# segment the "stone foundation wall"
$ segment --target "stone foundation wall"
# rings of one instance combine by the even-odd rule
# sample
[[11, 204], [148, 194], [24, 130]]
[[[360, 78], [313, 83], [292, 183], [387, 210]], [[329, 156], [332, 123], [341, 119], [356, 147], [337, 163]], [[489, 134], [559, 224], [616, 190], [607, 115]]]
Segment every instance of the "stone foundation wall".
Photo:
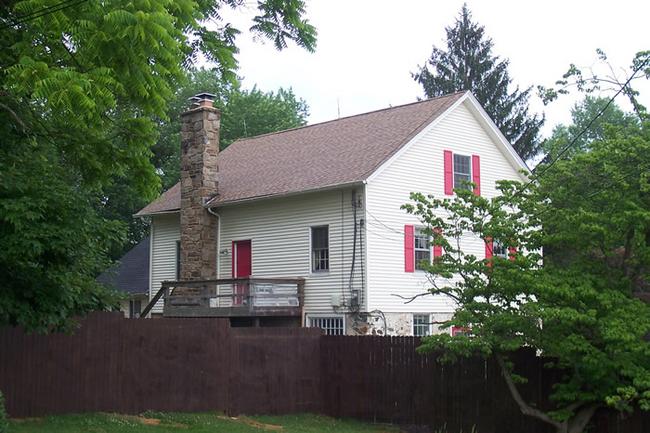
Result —
[[[413, 314], [427, 314], [425, 313], [384, 313], [375, 312], [371, 313], [349, 314], [346, 317], [346, 335], [369, 335], [408, 336], [413, 336]], [[449, 320], [454, 313], [434, 313], [430, 314], [431, 321], [442, 321]], [[449, 333], [449, 329], [442, 330], [438, 325], [432, 323], [431, 328], [433, 334], [445, 333]]]

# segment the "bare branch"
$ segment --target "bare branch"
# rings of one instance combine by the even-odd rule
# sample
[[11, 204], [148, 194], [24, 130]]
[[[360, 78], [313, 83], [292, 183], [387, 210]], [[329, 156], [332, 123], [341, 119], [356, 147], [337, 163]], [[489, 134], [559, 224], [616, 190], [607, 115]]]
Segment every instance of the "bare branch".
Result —
[[405, 300], [404, 304], [408, 304], [416, 300], [417, 298], [429, 295], [432, 293], [428, 292], [424, 292], [426, 293], [421, 293], [413, 296], [411, 297], [405, 297], [401, 295], [392, 293], [391, 296], [394, 296], [399, 298]]
[[3, 109], [9, 113], [9, 114], [21, 128], [22, 132], [25, 132], [27, 128], [25, 124], [20, 118], [15, 111], [5, 104], [0, 102], [0, 108]]

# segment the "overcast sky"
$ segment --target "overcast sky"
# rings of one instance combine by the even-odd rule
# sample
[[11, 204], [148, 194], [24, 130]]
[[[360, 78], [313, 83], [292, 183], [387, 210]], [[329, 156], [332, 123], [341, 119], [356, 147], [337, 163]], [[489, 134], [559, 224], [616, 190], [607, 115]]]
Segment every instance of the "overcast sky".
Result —
[[[278, 53], [271, 44], [253, 40], [245, 30], [238, 40], [240, 71], [245, 89], [256, 85], [263, 90], [292, 87], [297, 96], [306, 100], [310, 108], [309, 124], [334, 119], [339, 106], [341, 117], [415, 101], [424, 94], [409, 74], [425, 63], [434, 45], [442, 48], [445, 40], [445, 26], [451, 25], [463, 4], [461, 0], [430, 1], [418, 0], [307, 0], [307, 17], [318, 30], [318, 45], [315, 53], [309, 53], [293, 45]], [[494, 53], [510, 60], [510, 75], [522, 88], [539, 84], [550, 85], [564, 73], [572, 61], [582, 68], [597, 64], [595, 49], [602, 48], [608, 55], [612, 66], [628, 68], [635, 53], [650, 48], [650, 2], [623, 0], [614, 1], [538, 1], [474, 0], [467, 2], [474, 20], [485, 26], [486, 34], [494, 40]], [[546, 113], [547, 123], [544, 132], [548, 134], [554, 124], [569, 120], [569, 108], [580, 96], [565, 97], [545, 108], [535, 95], [531, 105], [535, 111]], [[251, 8], [230, 13], [226, 18], [242, 31], [248, 27], [256, 9]], [[645, 82], [639, 85], [645, 105], [650, 105], [650, 86]], [[626, 108], [624, 97], [619, 96], [618, 102]]]

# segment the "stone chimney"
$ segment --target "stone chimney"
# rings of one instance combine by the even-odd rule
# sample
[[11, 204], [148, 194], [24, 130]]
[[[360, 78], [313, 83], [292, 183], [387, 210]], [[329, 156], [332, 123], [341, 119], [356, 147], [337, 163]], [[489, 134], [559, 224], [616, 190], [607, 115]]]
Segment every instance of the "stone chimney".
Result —
[[217, 240], [217, 229], [218, 219], [209, 213], [203, 205], [218, 193], [218, 166], [220, 115], [219, 110], [213, 107], [214, 94], [201, 93], [191, 98], [192, 104], [189, 110], [181, 114], [181, 229], [180, 280], [200, 280], [216, 278]]

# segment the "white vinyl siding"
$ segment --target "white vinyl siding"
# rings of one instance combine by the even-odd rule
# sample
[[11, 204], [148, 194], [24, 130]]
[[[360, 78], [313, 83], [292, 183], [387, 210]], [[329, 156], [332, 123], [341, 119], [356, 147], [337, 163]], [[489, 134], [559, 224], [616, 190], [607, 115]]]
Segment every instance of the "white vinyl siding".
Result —
[[[471, 103], [467, 101], [455, 108], [430, 129], [417, 138], [415, 142], [368, 182], [366, 187], [367, 205], [367, 261], [368, 267], [367, 296], [368, 310], [378, 309], [386, 313], [441, 313], [454, 312], [454, 303], [442, 296], [429, 296], [421, 297], [408, 304], [396, 295], [408, 298], [425, 292], [430, 286], [425, 272], [404, 272], [404, 225], [422, 225], [417, 218], [401, 210], [400, 206], [408, 202], [410, 192], [420, 192], [444, 198], [444, 149], [463, 155], [479, 155], [481, 163], [481, 192], [484, 197], [493, 197], [496, 193], [496, 181], [500, 179], [521, 180], [516, 168], [512, 165], [466, 104]], [[461, 245], [467, 252], [482, 258], [485, 253], [484, 241], [474, 236], [466, 236]]]
[[[336, 297], [349, 303], [352, 292], [349, 285], [351, 267], [354, 226], [351, 198], [351, 189], [304, 194], [282, 198], [262, 200], [243, 204], [221, 207], [218, 211], [222, 218], [221, 239], [219, 248], [220, 278], [231, 278], [232, 240], [251, 239], [252, 247], [252, 277], [305, 277], [305, 313], [333, 313], [332, 298]], [[324, 272], [312, 272], [312, 254], [310, 240], [312, 227], [328, 226], [329, 270]], [[358, 228], [358, 233], [354, 275], [352, 289], [360, 292], [361, 306], [364, 307], [365, 297], [361, 290], [363, 262], [359, 240], [365, 240], [365, 233], [359, 238], [362, 228]], [[360, 186], [357, 191], [358, 197], [364, 197], [363, 190]], [[357, 218], [363, 218], [364, 208], [358, 210]]]
[[[160, 288], [160, 282], [168, 280], [176, 280], [177, 248], [177, 242], [180, 241], [180, 213], [152, 216], [151, 261], [150, 298], [155, 295]], [[163, 303], [161, 299], [152, 309], [152, 313], [162, 313]]]

